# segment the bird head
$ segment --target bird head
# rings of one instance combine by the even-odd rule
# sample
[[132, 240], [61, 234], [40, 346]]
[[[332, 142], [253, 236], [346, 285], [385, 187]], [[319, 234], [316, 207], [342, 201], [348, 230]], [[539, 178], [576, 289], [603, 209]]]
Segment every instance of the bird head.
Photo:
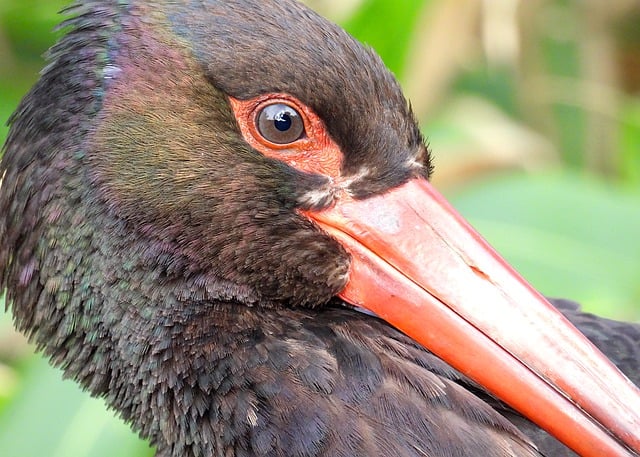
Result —
[[[293, 1], [197, 1], [109, 2], [85, 1], [70, 9], [69, 31], [51, 51], [48, 68], [14, 114], [0, 169], [0, 287], [5, 289], [17, 323], [54, 361], [96, 394], [114, 398], [128, 394], [111, 390], [111, 380], [144, 355], [167, 345], [162, 329], [177, 328], [215, 303], [229, 303], [243, 308], [321, 308], [337, 296], [345, 306], [366, 309], [407, 334], [584, 455], [628, 455], [627, 447], [639, 451], [640, 396], [635, 388], [576, 330], [496, 254], [429, 184], [432, 160], [410, 108], [395, 79], [374, 52], [304, 6]], [[134, 416], [136, 406], [127, 406], [124, 417]]]

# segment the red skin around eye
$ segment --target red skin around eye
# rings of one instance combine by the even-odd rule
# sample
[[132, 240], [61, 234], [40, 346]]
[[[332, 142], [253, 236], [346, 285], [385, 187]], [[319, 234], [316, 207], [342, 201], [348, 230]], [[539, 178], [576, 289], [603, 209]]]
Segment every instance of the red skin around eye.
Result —
[[[247, 100], [240, 100], [229, 96], [230, 103], [244, 138], [251, 146], [266, 156], [279, 160], [299, 170], [311, 173], [322, 174], [338, 180], [343, 159], [343, 154], [338, 146], [330, 137], [322, 120], [308, 107], [295, 98], [285, 94], [266, 94]], [[266, 105], [281, 103], [293, 108], [299, 113], [304, 124], [305, 132], [300, 139], [288, 144], [277, 144], [269, 141], [261, 134], [257, 127], [257, 116]]]

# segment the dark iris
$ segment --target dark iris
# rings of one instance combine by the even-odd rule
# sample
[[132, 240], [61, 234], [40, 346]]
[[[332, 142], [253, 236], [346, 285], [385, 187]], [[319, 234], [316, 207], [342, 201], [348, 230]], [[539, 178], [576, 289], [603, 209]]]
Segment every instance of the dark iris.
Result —
[[300, 115], [295, 109], [288, 105], [281, 103], [275, 103], [265, 106], [259, 113], [257, 119], [257, 128], [261, 135], [267, 140], [273, 143], [280, 144], [285, 144], [292, 143], [301, 138], [304, 133], [304, 124]]

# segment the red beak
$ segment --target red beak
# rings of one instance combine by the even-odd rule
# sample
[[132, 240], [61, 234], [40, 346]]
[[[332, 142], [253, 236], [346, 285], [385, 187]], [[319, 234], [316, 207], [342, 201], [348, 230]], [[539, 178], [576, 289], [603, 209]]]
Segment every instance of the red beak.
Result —
[[353, 255], [349, 282], [340, 295], [347, 302], [370, 310], [421, 344], [556, 437], [580, 455], [597, 457], [640, 455], [640, 391], [550, 304], [509, 266], [463, 219], [425, 179], [415, 179], [384, 194], [363, 200], [343, 198], [329, 209], [305, 214], [342, 244]]

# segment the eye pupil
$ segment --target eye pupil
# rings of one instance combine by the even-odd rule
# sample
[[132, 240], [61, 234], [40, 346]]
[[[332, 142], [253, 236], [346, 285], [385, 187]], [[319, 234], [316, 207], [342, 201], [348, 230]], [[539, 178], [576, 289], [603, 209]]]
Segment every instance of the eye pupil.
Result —
[[274, 124], [275, 128], [281, 132], [285, 132], [291, 128], [292, 124], [291, 116], [285, 112], [280, 112], [274, 120]]
[[269, 142], [282, 145], [293, 143], [302, 137], [305, 132], [302, 117], [296, 109], [284, 103], [275, 103], [264, 106], [259, 112], [256, 119], [256, 126], [261, 136]]

